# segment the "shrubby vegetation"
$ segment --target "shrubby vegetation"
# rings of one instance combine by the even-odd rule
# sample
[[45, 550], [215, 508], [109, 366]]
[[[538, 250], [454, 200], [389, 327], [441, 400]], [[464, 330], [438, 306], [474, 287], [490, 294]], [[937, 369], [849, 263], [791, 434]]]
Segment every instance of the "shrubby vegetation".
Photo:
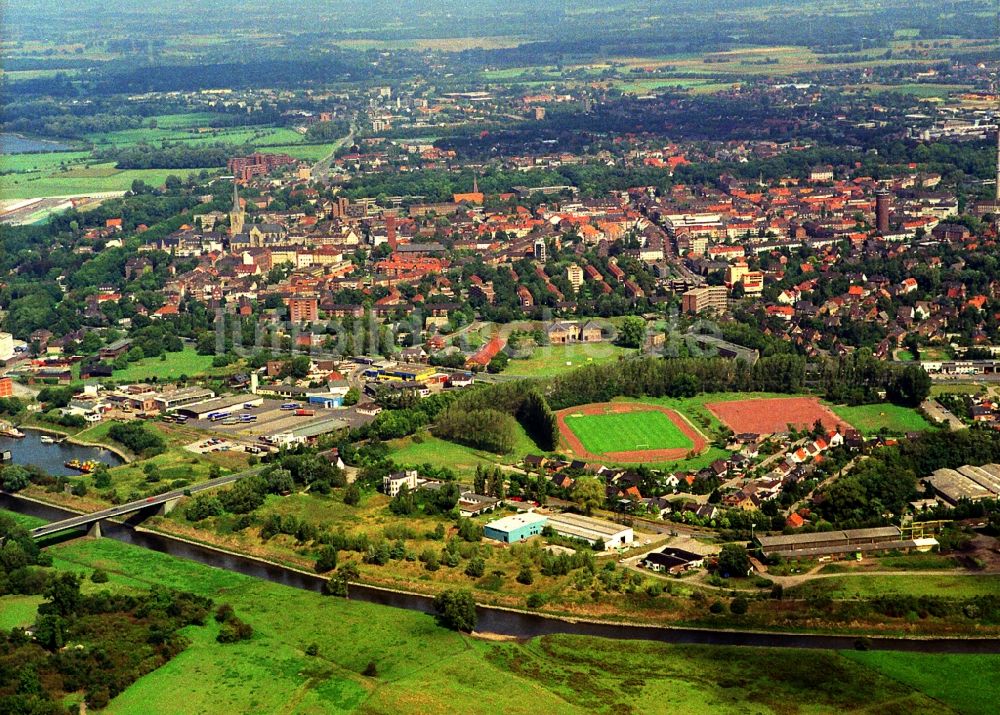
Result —
[[[203, 625], [212, 602], [208, 599], [159, 587], [138, 596], [107, 593], [81, 594], [80, 577], [72, 573], [55, 573], [45, 567], [52, 563], [48, 554], [40, 550], [26, 529], [5, 513], [0, 515], [0, 594], [38, 594], [47, 599], [39, 606], [32, 639], [21, 629], [0, 633], [0, 713], [64, 713], [60, 700], [68, 693], [83, 691], [89, 708], [100, 708], [142, 675], [160, 666], [185, 648], [187, 641], [178, 631], [189, 625]], [[94, 583], [107, 582], [107, 575], [95, 570], [91, 578]]]

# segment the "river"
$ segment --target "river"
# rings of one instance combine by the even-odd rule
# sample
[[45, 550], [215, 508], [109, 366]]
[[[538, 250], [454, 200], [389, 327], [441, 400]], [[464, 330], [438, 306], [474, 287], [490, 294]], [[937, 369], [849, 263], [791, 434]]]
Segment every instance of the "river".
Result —
[[79, 475], [80, 472], [66, 467], [64, 463], [74, 458], [80, 461], [99, 460], [113, 467], [123, 463], [122, 459], [115, 453], [105, 448], [76, 445], [65, 441], [55, 444], [42, 444], [41, 439], [44, 433], [34, 430], [22, 429], [26, 436], [21, 439], [0, 436], [0, 453], [10, 450], [12, 457], [12, 462], [16, 464], [32, 464], [55, 476], [66, 475]]
[[[646, 640], [683, 644], [722, 645], [848, 650], [856, 647], [857, 636], [748, 631], [589, 622], [478, 605], [478, 630], [482, 632], [525, 638], [551, 634], [569, 634], [621, 639]], [[324, 579], [319, 576], [259, 560], [248, 556], [233, 554], [150, 531], [112, 522], [103, 522], [101, 528], [104, 537], [189, 560], [296, 588], [318, 592], [322, 590]], [[872, 637], [866, 640], [871, 649], [941, 653], [1000, 653], [1000, 638], [920, 638]], [[406, 593], [360, 584], [350, 584], [351, 599], [433, 614], [432, 599], [428, 596]], [[0, 508], [54, 521], [76, 515], [69, 511], [0, 492]]]

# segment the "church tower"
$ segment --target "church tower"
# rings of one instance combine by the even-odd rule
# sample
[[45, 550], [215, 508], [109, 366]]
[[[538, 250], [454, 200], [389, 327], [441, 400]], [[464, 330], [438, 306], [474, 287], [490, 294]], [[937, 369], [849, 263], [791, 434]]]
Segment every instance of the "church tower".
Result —
[[229, 215], [230, 225], [230, 235], [234, 236], [242, 233], [244, 228], [245, 220], [245, 212], [241, 206], [238, 191], [238, 185], [234, 179], [233, 204]]

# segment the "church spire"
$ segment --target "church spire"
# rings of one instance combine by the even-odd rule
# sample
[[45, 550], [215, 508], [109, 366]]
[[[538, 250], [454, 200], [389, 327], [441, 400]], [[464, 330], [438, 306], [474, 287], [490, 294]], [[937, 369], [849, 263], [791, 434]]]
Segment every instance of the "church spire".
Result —
[[234, 236], [242, 233], [245, 225], [245, 213], [241, 205], [238, 190], [238, 184], [234, 178], [233, 191], [233, 205], [229, 214], [230, 222], [230, 235]]

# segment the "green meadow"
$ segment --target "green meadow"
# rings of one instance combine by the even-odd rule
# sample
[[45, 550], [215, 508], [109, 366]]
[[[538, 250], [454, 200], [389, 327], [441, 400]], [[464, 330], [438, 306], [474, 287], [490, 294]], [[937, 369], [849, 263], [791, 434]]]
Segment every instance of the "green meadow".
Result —
[[[484, 640], [441, 629], [429, 615], [301, 591], [109, 540], [80, 539], [50, 547], [55, 568], [89, 575], [97, 567], [109, 572], [110, 582], [101, 586], [87, 582], [84, 589], [127, 592], [159, 585], [196, 592], [231, 605], [255, 629], [251, 640], [227, 645], [216, 643], [217, 623], [185, 629], [188, 647], [166, 665], [140, 679], [113, 700], [105, 712], [150, 714], [245, 713], [479, 713], [488, 714], [685, 712], [699, 714], [872, 712], [961, 713], [988, 712], [997, 683], [997, 656], [948, 656], [871, 652], [863, 653], [676, 645], [572, 636], [548, 636], [523, 642]], [[0, 610], [8, 611], [13, 597], [0, 597]], [[307, 647], [316, 644], [317, 655], [307, 655]]]

